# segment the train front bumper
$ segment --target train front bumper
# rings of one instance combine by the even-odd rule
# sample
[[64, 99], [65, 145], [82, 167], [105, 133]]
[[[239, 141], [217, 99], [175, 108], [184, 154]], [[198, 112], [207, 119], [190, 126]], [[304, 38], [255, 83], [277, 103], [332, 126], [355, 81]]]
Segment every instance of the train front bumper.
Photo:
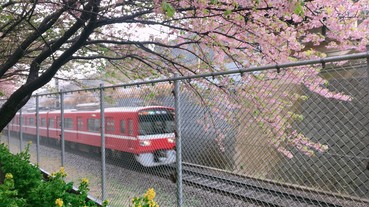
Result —
[[175, 162], [176, 160], [176, 154], [175, 150], [165, 150], [161, 152], [161, 154], [164, 153], [164, 156], [156, 157], [157, 156], [153, 153], [144, 153], [136, 155], [135, 156], [136, 160], [142, 165], [146, 167], [151, 167], [155, 166], [171, 164]]

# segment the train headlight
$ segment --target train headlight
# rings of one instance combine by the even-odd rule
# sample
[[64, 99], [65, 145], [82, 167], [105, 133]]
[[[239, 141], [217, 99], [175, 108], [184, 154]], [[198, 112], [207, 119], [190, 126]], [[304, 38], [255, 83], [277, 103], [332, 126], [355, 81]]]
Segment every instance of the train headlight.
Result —
[[151, 141], [147, 140], [143, 140], [145, 141], [140, 141], [140, 145], [143, 146], [150, 146], [151, 145]]
[[175, 138], [168, 138], [168, 143], [175, 143]]

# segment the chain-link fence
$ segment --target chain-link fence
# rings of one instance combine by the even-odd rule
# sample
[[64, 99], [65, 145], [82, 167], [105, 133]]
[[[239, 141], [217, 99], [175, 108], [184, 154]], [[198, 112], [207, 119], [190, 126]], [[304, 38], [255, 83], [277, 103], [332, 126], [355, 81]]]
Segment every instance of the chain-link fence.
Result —
[[109, 199], [111, 206], [129, 206], [133, 197], [141, 195], [149, 188], [154, 188], [157, 194], [155, 200], [162, 206], [327, 206], [369, 206], [369, 80], [368, 53], [352, 55], [278, 65], [192, 76], [181, 76], [161, 80], [40, 95], [35, 96], [13, 120], [3, 132], [2, 141], [8, 144], [11, 151], [16, 153], [31, 140], [31, 160], [48, 172], [57, 171], [60, 166], [64, 166], [69, 179], [77, 183], [84, 177], [90, 180], [91, 195], [99, 200]]

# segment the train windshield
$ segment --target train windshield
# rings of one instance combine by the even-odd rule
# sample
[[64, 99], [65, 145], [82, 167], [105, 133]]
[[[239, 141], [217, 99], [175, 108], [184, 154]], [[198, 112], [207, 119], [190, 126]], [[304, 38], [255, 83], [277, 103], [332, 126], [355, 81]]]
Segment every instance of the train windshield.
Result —
[[158, 134], [169, 133], [173, 133], [175, 128], [174, 117], [173, 111], [166, 109], [151, 109], [153, 110], [148, 110], [140, 111], [139, 114], [139, 135], [147, 135]]

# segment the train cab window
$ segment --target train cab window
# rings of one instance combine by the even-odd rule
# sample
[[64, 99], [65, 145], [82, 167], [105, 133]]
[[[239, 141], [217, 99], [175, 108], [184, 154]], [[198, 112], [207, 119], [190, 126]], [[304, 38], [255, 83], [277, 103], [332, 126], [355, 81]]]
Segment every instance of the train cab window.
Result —
[[130, 119], [128, 121], [128, 133], [129, 135], [133, 135], [133, 121], [134, 120]]
[[46, 126], [46, 118], [41, 118], [41, 126]]
[[111, 118], [106, 118], [105, 130], [108, 132], [114, 132], [115, 130], [115, 124], [113, 119]]
[[73, 119], [71, 118], [64, 118], [64, 127], [67, 129], [72, 129], [73, 127]]
[[162, 134], [165, 133], [173, 133], [175, 128], [174, 115], [173, 111], [164, 109], [157, 109], [155, 110], [149, 110], [141, 111], [139, 114], [139, 134], [142, 135]]
[[49, 125], [48, 123], [49, 128], [54, 128], [55, 126], [55, 120], [51, 118], [49, 120]]
[[121, 120], [120, 123], [120, 131], [123, 135], [126, 131], [126, 127], [125, 120]]
[[88, 119], [87, 121], [87, 125], [88, 131], [97, 132], [101, 131], [100, 130], [100, 120], [98, 119]]

